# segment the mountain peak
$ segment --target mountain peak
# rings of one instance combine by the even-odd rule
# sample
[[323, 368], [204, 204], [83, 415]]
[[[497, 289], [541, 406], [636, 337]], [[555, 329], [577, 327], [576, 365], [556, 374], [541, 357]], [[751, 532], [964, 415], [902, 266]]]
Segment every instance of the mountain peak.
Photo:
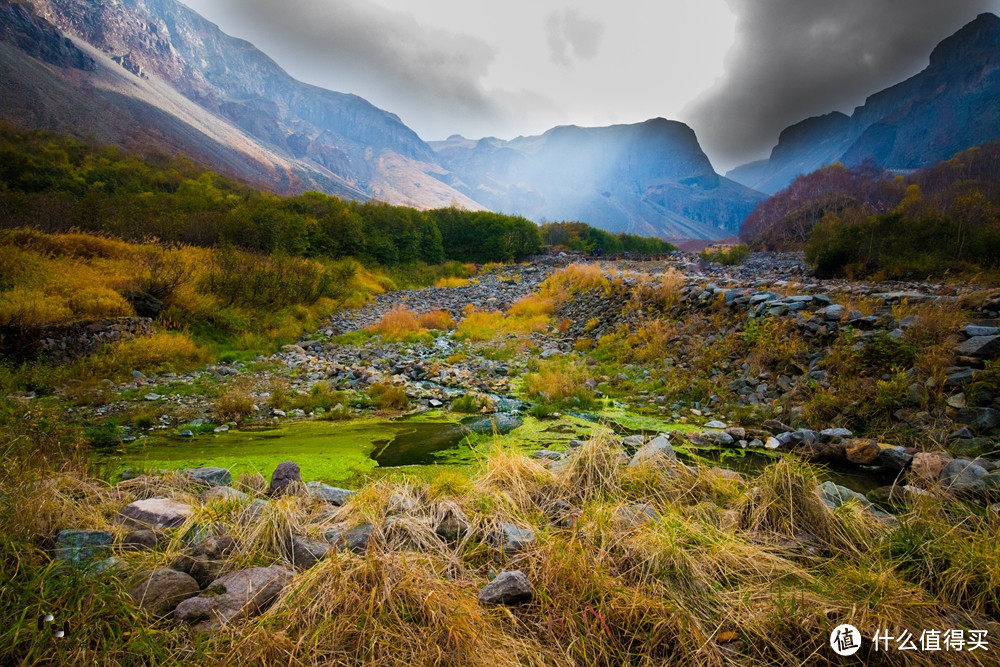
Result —
[[995, 50], [1000, 46], [1000, 17], [990, 13], [981, 13], [975, 19], [938, 44], [932, 52], [930, 58], [931, 65], [935, 67], [944, 66], [954, 62], [966, 59], [977, 53]]
[[931, 53], [929, 65], [919, 73], [895, 85], [873, 94], [848, 117], [838, 112], [806, 119], [783, 130], [769, 159], [738, 167], [728, 173], [738, 182], [772, 194], [784, 188], [797, 177], [838, 161], [851, 166], [871, 161], [886, 169], [918, 169], [949, 158], [956, 152], [1000, 138], [1000, 111], [995, 102], [1000, 91], [1000, 18], [991, 13], [983, 13], [938, 44]]

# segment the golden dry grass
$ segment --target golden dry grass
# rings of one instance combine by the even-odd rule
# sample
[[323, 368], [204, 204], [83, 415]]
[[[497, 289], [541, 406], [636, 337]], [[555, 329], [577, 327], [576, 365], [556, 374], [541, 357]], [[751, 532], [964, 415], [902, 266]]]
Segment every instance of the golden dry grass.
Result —
[[429, 330], [446, 330], [455, 328], [455, 323], [453, 318], [447, 311], [441, 310], [436, 310], [420, 315], [417, 319], [418, 324], [421, 328]]
[[[995, 627], [971, 614], [996, 615], [994, 519], [951, 513], [955, 509], [928, 498], [894, 529], [854, 503], [832, 511], [816, 496], [816, 470], [788, 459], [766, 469], [760, 477], [742, 479], [712, 468], [648, 463], [630, 468], [613, 434], [601, 430], [558, 471], [501, 446], [485, 459], [471, 483], [441, 478], [430, 484], [384, 479], [366, 486], [348, 504], [333, 510], [299, 492], [271, 500], [251, 514], [248, 502], [199, 503], [188, 480], [176, 475], [138, 478], [112, 486], [93, 481], [77, 470], [45, 475], [29, 487], [5, 485], [4, 503], [16, 502], [17, 513], [0, 515], [10, 536], [50, 536], [63, 527], [109, 528], [120, 538], [126, 529], [112, 519], [121, 505], [141, 497], [170, 497], [190, 504], [196, 511], [157, 552], [119, 552], [131, 582], [140, 571], [170, 564], [186, 546], [182, 536], [195, 529], [234, 536], [237, 546], [222, 562], [222, 571], [288, 561], [288, 539], [295, 534], [320, 539], [326, 530], [370, 523], [375, 531], [366, 555], [335, 550], [313, 567], [299, 571], [275, 604], [260, 617], [231, 625], [199, 645], [185, 629], [143, 617], [126, 597], [120, 598], [122, 635], [102, 638], [106, 650], [65, 662], [119, 665], [129, 635], [146, 637], [135, 648], [151, 662], [168, 664], [197, 657], [199, 664], [532, 665], [708, 665], [837, 664], [827, 646], [831, 627], [851, 621], [869, 638], [876, 629], [936, 628], [965, 623], [972, 627]], [[534, 601], [518, 607], [487, 607], [475, 598], [491, 574], [506, 569], [522, 569], [534, 588]], [[519, 553], [507, 554], [494, 543], [503, 522], [536, 531], [537, 543]], [[445, 543], [433, 529], [445, 514], [464, 517], [470, 531], [458, 543]], [[933, 665], [936, 656], [894, 653], [878, 655], [883, 664]], [[265, 484], [259, 476], [239, 485], [258, 498]], [[952, 653], [952, 664], [979, 665], [974, 654]], [[28, 635], [14, 631], [4, 652], [22, 646]], [[557, 499], [574, 511], [552, 515]]]

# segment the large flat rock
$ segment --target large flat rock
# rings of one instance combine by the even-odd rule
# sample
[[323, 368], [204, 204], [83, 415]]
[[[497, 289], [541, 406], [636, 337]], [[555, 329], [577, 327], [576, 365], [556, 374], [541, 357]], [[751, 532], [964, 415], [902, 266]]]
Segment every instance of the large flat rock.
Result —
[[119, 514], [120, 520], [136, 528], [143, 529], [158, 530], [177, 526], [181, 524], [192, 515], [192, 508], [188, 505], [172, 499], [164, 498], [150, 498], [143, 500], [139, 500], [125, 506]]

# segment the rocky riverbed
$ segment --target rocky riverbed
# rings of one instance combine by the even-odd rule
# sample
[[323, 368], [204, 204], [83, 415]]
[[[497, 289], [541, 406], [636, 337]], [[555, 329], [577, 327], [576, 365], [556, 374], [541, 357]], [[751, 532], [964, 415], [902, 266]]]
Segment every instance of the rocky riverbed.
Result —
[[[219, 422], [209, 388], [252, 377], [253, 410], [244, 424], [274, 425], [325, 416], [323, 408], [282, 409], [270, 403], [275, 380], [286, 383], [289, 394], [302, 396], [318, 383], [343, 393], [346, 402], [335, 406], [341, 417], [362, 416], [372, 409], [351, 398], [383, 383], [404, 391], [411, 411], [448, 410], [457, 398], [475, 397], [475, 410], [506, 432], [518, 427], [534, 401], [523, 392], [522, 379], [539, 361], [565, 357], [580, 358], [595, 370], [585, 384], [598, 403], [586, 411], [592, 420], [624, 415], [652, 419], [650, 428], [666, 430], [672, 424], [707, 426], [705, 433], [688, 438], [693, 446], [797, 453], [808, 458], [857, 468], [880, 478], [903, 480], [915, 461], [935, 461], [918, 476], [924, 484], [944, 481], [980, 496], [993, 488], [1000, 417], [1000, 397], [982, 385], [992, 377], [990, 365], [1000, 351], [1000, 329], [991, 325], [1000, 310], [1000, 295], [961, 285], [917, 282], [872, 284], [812, 279], [798, 255], [755, 254], [741, 267], [712, 266], [693, 256], [679, 253], [658, 262], [621, 261], [600, 263], [608, 285], [572, 294], [560, 303], [548, 331], [500, 336], [488, 341], [461, 340], [454, 330], [410, 342], [386, 343], [377, 335], [351, 339], [401, 304], [418, 314], [444, 310], [460, 323], [469, 308], [504, 311], [538, 289], [548, 276], [579, 258], [563, 255], [524, 265], [497, 267], [461, 287], [428, 288], [383, 294], [361, 309], [338, 312], [318, 331], [255, 363], [220, 364], [182, 375], [136, 376], [131, 383], [103, 388], [118, 399], [82, 411], [94, 418], [134, 411], [138, 405], [161, 413], [146, 431], [126, 427], [125, 449], [133, 448], [147, 436], [205, 439], [236, 426]], [[918, 379], [916, 368], [899, 368], [875, 381], [903, 383], [902, 394], [889, 420], [908, 437], [898, 444], [871, 432], [857, 433], [833, 423], [817, 428], [793, 427], [818, 393], [837, 392], [829, 365], [844, 354], [843, 337], [850, 336], [849, 352], [861, 357], [908, 338], [937, 307], [955, 313], [964, 299], [969, 302], [948, 334], [953, 357], [938, 370], [943, 376]], [[732, 336], [745, 337], [764, 326], [802, 343], [795, 361], [770, 366], [729, 354], [706, 372], [720, 390], [698, 401], [667, 391], [671, 374], [700, 372], [703, 351]], [[676, 323], [672, 356], [641, 364], [624, 363], [615, 374], [580, 346], [654, 320]], [[660, 310], [642, 302], [643, 290], [670, 275], [674, 297]], [[943, 405], [930, 399], [933, 392], [944, 395]]]
[[[711, 627], [686, 652], [710, 651], [713, 665], [737, 655], [773, 661], [771, 639], [790, 616], [785, 606], [770, 604], [776, 580], [805, 602], [791, 617], [823, 619], [795, 636], [814, 655], [825, 649], [830, 619], [855, 621], [868, 633], [909, 613], [907, 628], [947, 623], [992, 635], [999, 633], [989, 564], [1000, 514], [1000, 385], [994, 364], [1000, 352], [999, 293], [960, 285], [920, 283], [867, 284], [812, 279], [797, 256], [754, 255], [743, 267], [718, 267], [680, 253], [656, 262], [585, 263], [568, 256], [487, 271], [465, 286], [390, 292], [357, 310], [338, 313], [316, 331], [264, 358], [100, 386], [95, 400], [70, 408], [74, 420], [130, 419], [116, 427], [104, 482], [67, 473], [26, 485], [22, 513], [45, 509], [39, 546], [61, 577], [121, 582], [121, 594], [155, 627], [178, 633], [247, 633], [234, 649], [249, 664], [292, 644], [273, 628], [299, 641], [329, 619], [341, 619], [341, 633], [372, 627], [379, 640], [395, 632], [425, 646], [422, 605], [440, 595], [449, 609], [434, 618], [472, 618], [479, 634], [501, 631], [509, 616], [557, 646], [564, 618], [583, 629], [571, 642], [622, 635], [629, 646], [649, 646], [655, 634], [634, 620], [665, 600], [685, 600], [685, 627]], [[403, 305], [415, 315], [446, 310], [458, 327], [424, 331], [393, 343], [373, 328]], [[473, 312], [497, 311], [492, 327], [534, 313], [530, 326], [471, 336], [461, 322]], [[379, 609], [404, 609], [387, 624], [371, 608], [372, 590], [381, 594]], [[237, 419], [224, 417], [235, 397], [247, 404]], [[852, 617], [859, 603], [878, 618]], [[329, 655], [369, 650], [338, 646]], [[671, 638], [657, 655], [677, 650]], [[660, 606], [656, 623], [674, 613]]]

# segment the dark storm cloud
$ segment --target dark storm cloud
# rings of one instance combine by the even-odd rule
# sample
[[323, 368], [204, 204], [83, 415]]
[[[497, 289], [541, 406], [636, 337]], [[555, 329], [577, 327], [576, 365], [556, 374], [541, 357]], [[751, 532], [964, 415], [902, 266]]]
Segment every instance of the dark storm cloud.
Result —
[[599, 20], [588, 18], [574, 8], [569, 8], [562, 11], [552, 11], [546, 18], [545, 24], [547, 41], [550, 53], [550, 60], [555, 64], [569, 66], [576, 57], [592, 61], [597, 55], [606, 26]]
[[713, 87], [685, 109], [684, 117], [694, 126], [704, 148], [724, 167], [766, 154], [783, 128], [807, 117], [839, 109], [849, 112], [866, 97], [915, 73], [927, 65], [929, 53], [937, 43], [974, 18], [981, 11], [998, 11], [999, 0], [768, 0], [726, 0], [737, 17], [736, 40], [726, 56], [726, 72]]
[[231, 11], [240, 15], [242, 21], [250, 25], [266, 26], [269, 38], [281, 41], [282, 62], [299, 77], [330, 83], [338, 90], [358, 90], [358, 82], [378, 82], [389, 99], [407, 98], [488, 116], [498, 113], [479, 83], [495, 56], [494, 49], [480, 39], [428, 27], [419, 23], [412, 15], [394, 12], [360, 0], [297, 0], [288, 4], [266, 0], [219, 0]]

